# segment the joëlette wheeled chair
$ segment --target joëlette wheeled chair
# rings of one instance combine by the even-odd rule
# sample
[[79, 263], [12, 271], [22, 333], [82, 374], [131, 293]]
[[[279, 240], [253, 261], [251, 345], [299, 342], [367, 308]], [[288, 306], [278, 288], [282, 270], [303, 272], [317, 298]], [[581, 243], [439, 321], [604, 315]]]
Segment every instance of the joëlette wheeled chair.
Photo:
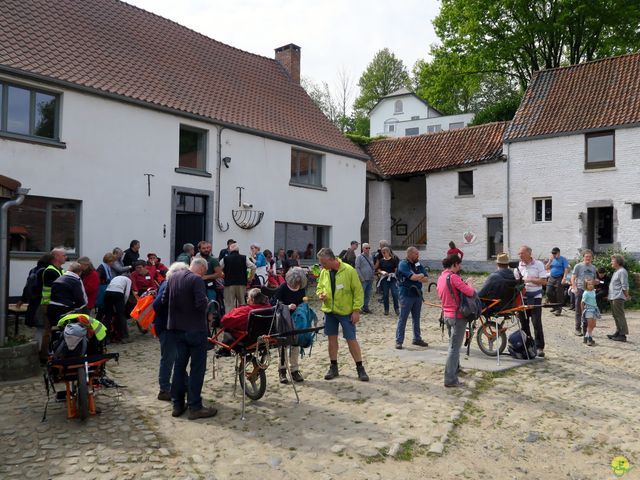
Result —
[[65, 399], [67, 410], [67, 418], [78, 418], [83, 421], [90, 415], [96, 415], [95, 391], [103, 386], [100, 380], [106, 378], [105, 371], [105, 364], [111, 359], [119, 360], [119, 353], [107, 353], [104, 339], [107, 331], [100, 332], [98, 329], [106, 330], [102, 324], [88, 315], [80, 314], [69, 314], [61, 317], [58, 326], [52, 328], [52, 332], [49, 350], [50, 352], [44, 375], [45, 386], [48, 398], [43, 417], [45, 421], [50, 391], [56, 394], [55, 383], [65, 383]]
[[[235, 368], [234, 395], [239, 381], [243, 391], [241, 420], [245, 420], [245, 397], [255, 401], [261, 399], [265, 393], [267, 384], [266, 371], [270, 363], [271, 349], [294, 344], [297, 335], [302, 333], [317, 332], [324, 326], [316, 326], [306, 329], [295, 330], [290, 318], [288, 307], [278, 302], [275, 307], [252, 310], [249, 314], [246, 331], [231, 333], [218, 326], [214, 326], [214, 331], [209, 341], [218, 348], [214, 358], [213, 373], [215, 377], [216, 363], [218, 357], [235, 356]], [[296, 403], [300, 402], [295, 383], [291, 382], [296, 398]], [[288, 359], [284, 360], [289, 376], [291, 375]], [[284, 348], [285, 355], [288, 355], [288, 349]]]

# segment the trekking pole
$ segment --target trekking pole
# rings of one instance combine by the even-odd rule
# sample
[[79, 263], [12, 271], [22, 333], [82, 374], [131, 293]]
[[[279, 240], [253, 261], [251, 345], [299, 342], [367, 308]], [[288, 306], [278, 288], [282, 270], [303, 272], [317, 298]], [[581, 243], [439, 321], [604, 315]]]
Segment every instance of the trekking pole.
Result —
[[497, 366], [500, 366], [500, 346], [501, 348], [500, 341], [501, 338], [498, 323], [498, 317], [496, 316], [493, 318], [495, 319], [496, 331], [496, 340], [497, 360]]

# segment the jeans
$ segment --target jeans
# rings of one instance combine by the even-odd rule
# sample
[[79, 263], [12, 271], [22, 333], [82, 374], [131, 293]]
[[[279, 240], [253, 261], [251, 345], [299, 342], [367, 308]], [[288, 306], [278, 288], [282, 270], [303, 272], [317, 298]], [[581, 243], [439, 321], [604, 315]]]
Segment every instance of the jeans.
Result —
[[407, 320], [410, 313], [412, 317], [413, 333], [413, 341], [421, 341], [420, 322], [420, 318], [422, 299], [420, 296], [407, 296], [400, 294], [400, 313], [398, 319], [396, 334], [396, 344], [403, 344], [405, 333]]
[[[531, 337], [530, 320], [533, 325], [534, 330], [536, 349], [544, 349], [545, 345], [544, 335], [541, 317], [541, 308], [535, 308], [524, 312], [526, 314], [521, 316], [521, 327], [527, 336]], [[525, 303], [527, 305], [541, 305], [542, 301], [541, 297], [536, 297], [534, 296], [541, 293], [539, 292], [526, 292]]]
[[176, 357], [176, 348], [174, 336], [170, 334], [166, 329], [157, 334], [160, 342], [160, 354], [161, 352], [158, 378], [160, 391], [169, 392], [171, 388], [171, 377]]
[[[174, 339], [176, 350], [176, 357], [171, 388], [171, 395], [174, 406], [181, 409], [184, 405], [186, 392], [188, 407], [192, 410], [198, 410], [202, 408], [202, 400], [201, 393], [206, 367], [207, 345], [207, 331], [191, 331], [169, 330], [168, 332]], [[190, 360], [190, 372], [187, 380], [187, 366]]]
[[626, 319], [624, 309], [624, 299], [614, 299], [610, 300], [611, 304], [612, 313], [615, 323], [618, 334], [627, 336], [629, 332]]
[[126, 300], [123, 293], [111, 291], [106, 291], [104, 298], [104, 319], [105, 325], [112, 338], [119, 340], [123, 338], [128, 338], [128, 330], [125, 312], [125, 306]]
[[553, 310], [560, 312], [562, 311], [562, 307], [564, 304], [564, 289], [561, 284], [562, 276], [560, 277], [549, 277], [547, 285], [547, 298], [550, 303], [557, 303], [561, 305], [553, 308]]
[[445, 385], [450, 385], [457, 384], [459, 381], [457, 375], [459, 368], [459, 361], [460, 349], [464, 341], [467, 322], [463, 319], [446, 318], [445, 316], [444, 320], [447, 325], [451, 327], [451, 334], [449, 340], [449, 344], [444, 374], [444, 381]]
[[361, 281], [364, 292], [364, 301], [362, 310], [365, 312], [369, 311], [369, 301], [371, 296], [372, 288], [372, 280], [367, 280], [369, 281]]
[[584, 291], [583, 289], [577, 289], [577, 291], [575, 294], [575, 327], [576, 331], [582, 331], [582, 308], [581, 304]]
[[398, 315], [399, 309], [398, 299], [398, 295], [397, 278], [391, 278], [390, 282], [385, 279], [381, 280], [381, 285], [383, 294], [383, 298], [384, 312], [387, 313], [389, 312], [389, 293], [391, 293], [393, 300], [394, 310]]

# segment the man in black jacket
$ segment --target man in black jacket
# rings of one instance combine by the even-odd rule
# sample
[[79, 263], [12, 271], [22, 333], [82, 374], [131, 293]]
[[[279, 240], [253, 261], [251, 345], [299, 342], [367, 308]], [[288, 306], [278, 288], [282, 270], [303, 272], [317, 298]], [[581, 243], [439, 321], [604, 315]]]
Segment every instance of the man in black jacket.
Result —
[[[239, 253], [239, 247], [237, 243], [234, 243], [229, 246], [229, 254], [221, 260], [220, 264], [223, 270], [224, 276], [224, 297], [225, 311], [229, 312], [238, 305], [245, 305], [246, 287], [248, 278], [253, 278], [256, 268], [255, 264], [246, 256]], [[250, 270], [249, 276], [247, 271]]]
[[47, 314], [51, 327], [56, 326], [61, 316], [72, 310], [77, 310], [87, 305], [87, 296], [80, 275], [83, 270], [82, 265], [76, 262], [72, 262], [69, 266], [67, 272], [57, 278], [53, 283], [51, 287], [51, 296], [49, 305], [47, 310]]
[[505, 308], [508, 308], [515, 298], [515, 287], [518, 282], [515, 278], [513, 271], [509, 267], [509, 258], [507, 253], [499, 253], [496, 260], [497, 270], [488, 277], [478, 295], [482, 299], [499, 299], [502, 301], [490, 310], [495, 311], [499, 311]]
[[132, 240], [130, 243], [130, 248], [124, 251], [124, 256], [122, 262], [124, 266], [132, 266], [134, 262], [138, 261], [140, 256], [139, 252], [140, 248], [140, 241], [136, 240]]
[[[171, 396], [173, 404], [172, 416], [179, 417], [189, 408], [188, 418], [192, 420], [216, 416], [217, 409], [203, 406], [201, 394], [205, 374], [208, 337], [207, 312], [208, 300], [202, 276], [206, 273], [208, 265], [204, 258], [194, 258], [188, 270], [175, 271], [167, 280], [167, 285], [162, 296], [161, 305], [168, 308], [167, 329], [175, 344], [176, 356], [171, 387]], [[190, 369], [188, 380], [186, 370], [190, 361]], [[185, 405], [185, 394], [188, 400]]]

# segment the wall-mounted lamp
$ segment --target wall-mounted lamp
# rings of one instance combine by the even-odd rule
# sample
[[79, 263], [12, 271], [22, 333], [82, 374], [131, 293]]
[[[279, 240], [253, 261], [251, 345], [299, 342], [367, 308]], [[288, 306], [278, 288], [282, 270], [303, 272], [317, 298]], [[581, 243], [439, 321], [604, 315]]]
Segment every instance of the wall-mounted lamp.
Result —
[[229, 168], [229, 165], [231, 161], [231, 158], [229, 157], [226, 157], [222, 158], [222, 160], [223, 163], [226, 168]]

